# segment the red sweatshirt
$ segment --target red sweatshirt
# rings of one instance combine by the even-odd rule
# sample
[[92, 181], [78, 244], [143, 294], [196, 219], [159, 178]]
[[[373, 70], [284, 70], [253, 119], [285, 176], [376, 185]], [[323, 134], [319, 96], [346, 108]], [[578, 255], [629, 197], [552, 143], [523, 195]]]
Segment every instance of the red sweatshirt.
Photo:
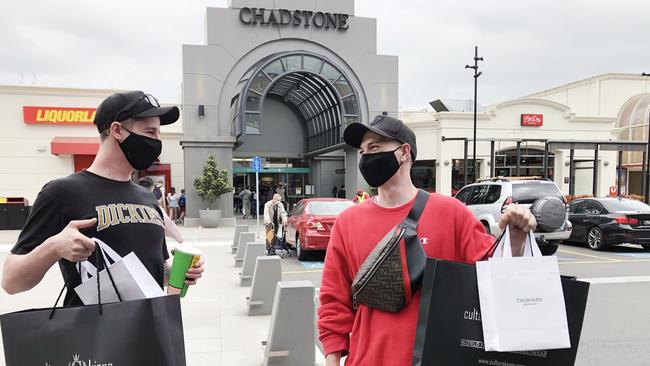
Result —
[[[411, 363], [420, 297], [419, 290], [406, 308], [397, 313], [385, 312], [360, 304], [357, 311], [353, 311], [350, 288], [352, 281], [365, 258], [390, 229], [404, 220], [416, 199], [398, 208], [382, 208], [371, 199], [346, 210], [339, 215], [333, 228], [326, 256], [320, 291], [320, 302], [318, 327], [325, 354], [340, 351], [345, 355], [349, 352], [345, 366], [407, 366]], [[462, 203], [454, 198], [432, 193], [417, 225], [418, 236], [428, 256], [447, 260], [474, 263], [483, 257], [495, 239], [486, 233], [482, 225]]]

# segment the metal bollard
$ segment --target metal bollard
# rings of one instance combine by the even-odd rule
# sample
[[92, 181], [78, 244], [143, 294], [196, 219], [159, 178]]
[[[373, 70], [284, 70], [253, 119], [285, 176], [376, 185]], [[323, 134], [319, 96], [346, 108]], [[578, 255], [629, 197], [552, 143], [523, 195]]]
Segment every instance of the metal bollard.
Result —
[[314, 285], [309, 281], [280, 281], [277, 285], [276, 295], [274, 301], [268, 337], [268, 341], [262, 342], [265, 347], [263, 366], [273, 366], [314, 365], [315, 360], [314, 291]]
[[232, 254], [235, 254], [239, 245], [240, 239], [240, 234], [244, 232], [248, 232], [249, 228], [248, 225], [236, 225], [235, 228], [235, 232], [233, 240], [233, 244], [231, 246]]
[[247, 244], [246, 248], [243, 262], [242, 271], [240, 274], [240, 287], [247, 287], [251, 286], [252, 279], [255, 265], [258, 257], [265, 256], [266, 248], [265, 242], [261, 241], [256, 241]]
[[248, 315], [271, 315], [277, 284], [281, 279], [281, 264], [282, 260], [277, 256], [264, 256], [262, 257], [257, 257], [252, 280], [251, 296], [247, 297]]
[[240, 238], [239, 243], [235, 257], [235, 267], [241, 267], [243, 263], [244, 256], [247, 244], [255, 240], [255, 233], [248, 232], [240, 233]]

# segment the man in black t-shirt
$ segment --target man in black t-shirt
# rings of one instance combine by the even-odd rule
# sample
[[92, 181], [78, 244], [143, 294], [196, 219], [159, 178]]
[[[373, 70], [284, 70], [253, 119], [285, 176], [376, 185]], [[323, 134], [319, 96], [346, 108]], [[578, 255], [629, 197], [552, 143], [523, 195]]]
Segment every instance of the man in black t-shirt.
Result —
[[[173, 123], [180, 117], [178, 107], [161, 107], [153, 96], [138, 91], [113, 94], [105, 99], [97, 109], [94, 121], [100, 133], [101, 144], [96, 158], [87, 170], [48, 182], [38, 195], [25, 226], [5, 262], [2, 280], [2, 286], [6, 292], [13, 294], [29, 290], [38, 284], [49, 269], [58, 262], [68, 289], [64, 305], [77, 305], [82, 303], [73, 290], [81, 281], [76, 264], [87, 259], [97, 266], [93, 253], [95, 249], [94, 237], [101, 239], [123, 257], [133, 251], [162, 288], [166, 284], [170, 263], [164, 233], [163, 215], [156, 199], [151, 192], [131, 181], [132, 170], [146, 170], [161, 153], [160, 126]], [[187, 284], [195, 284], [203, 271], [203, 262], [201, 261], [187, 273]]]

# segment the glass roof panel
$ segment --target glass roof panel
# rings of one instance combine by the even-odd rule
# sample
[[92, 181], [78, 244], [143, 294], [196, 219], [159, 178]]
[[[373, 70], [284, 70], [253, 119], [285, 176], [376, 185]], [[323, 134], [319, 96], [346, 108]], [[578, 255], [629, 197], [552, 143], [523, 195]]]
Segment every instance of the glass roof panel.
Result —
[[325, 63], [322, 70], [320, 74], [324, 78], [331, 83], [333, 82], [341, 76], [341, 73], [328, 63]]
[[302, 56], [300, 55], [292, 55], [294, 56], [289, 56], [285, 58], [286, 66], [287, 67], [287, 71], [298, 71], [302, 70]]
[[319, 73], [324, 61], [321, 60], [317, 58], [309, 56], [304, 56], [304, 70], [310, 71], [315, 73]]
[[263, 71], [273, 79], [279, 75], [285, 72], [285, 70], [284, 66], [280, 60], [277, 60], [265, 67]]

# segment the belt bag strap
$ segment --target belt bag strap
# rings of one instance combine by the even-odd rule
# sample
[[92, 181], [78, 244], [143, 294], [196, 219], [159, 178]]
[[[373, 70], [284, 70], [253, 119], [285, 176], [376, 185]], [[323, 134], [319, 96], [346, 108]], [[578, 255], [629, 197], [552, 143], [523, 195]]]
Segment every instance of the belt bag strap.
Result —
[[415, 293], [421, 284], [426, 262], [426, 254], [417, 236], [417, 228], [420, 217], [429, 199], [429, 193], [419, 189], [415, 201], [406, 219], [400, 225], [406, 229], [404, 237], [406, 257], [411, 290], [411, 294]]

